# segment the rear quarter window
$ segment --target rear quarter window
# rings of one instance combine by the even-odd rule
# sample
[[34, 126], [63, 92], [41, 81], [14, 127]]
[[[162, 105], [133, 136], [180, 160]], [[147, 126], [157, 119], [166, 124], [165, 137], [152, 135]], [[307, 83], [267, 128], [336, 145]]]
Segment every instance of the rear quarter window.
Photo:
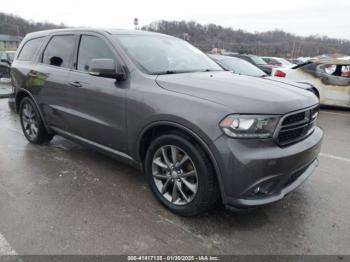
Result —
[[36, 54], [38, 50], [43, 42], [45, 37], [41, 37], [39, 38], [31, 39], [26, 42], [23, 46], [17, 58], [17, 60], [26, 61], [34, 61], [35, 57]]

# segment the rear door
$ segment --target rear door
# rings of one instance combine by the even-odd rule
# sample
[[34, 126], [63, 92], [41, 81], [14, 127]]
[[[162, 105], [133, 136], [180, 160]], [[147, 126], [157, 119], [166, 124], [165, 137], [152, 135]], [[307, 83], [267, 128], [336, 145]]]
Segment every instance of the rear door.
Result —
[[29, 39], [25, 38], [19, 49], [15, 59], [12, 64], [11, 71], [12, 84], [14, 87], [14, 91], [16, 95], [20, 89], [28, 89], [34, 97], [36, 101], [38, 101], [40, 92], [40, 87], [38, 91], [34, 82], [34, 78], [30, 76], [31, 71], [35, 68], [37, 61], [39, 51], [45, 41], [46, 36], [37, 37]]
[[47, 124], [52, 127], [67, 131], [71, 131], [72, 120], [70, 110], [72, 102], [71, 93], [71, 89], [67, 81], [72, 67], [74, 50], [76, 47], [76, 40], [77, 36], [74, 34], [57, 34], [50, 37], [42, 51], [37, 64], [29, 73], [30, 80], [32, 84], [32, 89], [34, 93], [38, 93], [40, 105], [42, 112]]
[[122, 83], [118, 83], [116, 79], [90, 75], [89, 72], [89, 64], [92, 59], [101, 59], [106, 58], [114, 60], [117, 66], [120, 65], [120, 60], [113, 47], [105, 37], [101, 35], [92, 33], [90, 34], [81, 34], [77, 51], [75, 67], [70, 74], [68, 82], [73, 86], [74, 91], [72, 109], [72, 115], [74, 118], [74, 133], [81, 137], [97, 143], [120, 151], [125, 152], [126, 148], [126, 132], [125, 109], [125, 95], [126, 89], [121, 87]]

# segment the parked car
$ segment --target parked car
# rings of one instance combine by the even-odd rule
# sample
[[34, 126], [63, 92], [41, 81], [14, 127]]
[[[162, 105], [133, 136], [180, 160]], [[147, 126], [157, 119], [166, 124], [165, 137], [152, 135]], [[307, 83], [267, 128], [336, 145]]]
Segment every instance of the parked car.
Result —
[[260, 57], [255, 55], [245, 54], [239, 54], [231, 53], [233, 54], [229, 54], [229, 56], [240, 58], [247, 61], [252, 64], [256, 66], [266, 73], [266, 74], [271, 75], [272, 69], [273, 66], [269, 65]]
[[288, 84], [300, 88], [310, 91], [316, 95], [319, 99], [319, 94], [317, 89], [312, 85], [308, 83], [302, 83], [285, 80], [278, 77], [269, 76], [259, 68], [244, 60], [239, 58], [227, 56], [219, 55], [215, 55], [209, 54], [208, 56], [211, 58], [222, 67], [226, 70], [231, 71], [234, 73], [239, 74], [250, 76], [263, 78], [268, 81], [276, 81]]
[[153, 193], [160, 202], [174, 213], [187, 216], [195, 215], [209, 209], [218, 198], [229, 208], [247, 208], [271, 203], [281, 199], [300, 185], [309, 177], [317, 165], [323, 133], [316, 125], [319, 100], [311, 93], [283, 83], [265, 81], [261, 79], [234, 74], [224, 70], [207, 56], [187, 42], [170, 36], [143, 31], [63, 29], [28, 34], [22, 42], [12, 66], [11, 73], [15, 90], [14, 99], [15, 108], [19, 111], [21, 125], [25, 136], [30, 143], [39, 144], [48, 142], [57, 134], [91, 147], [109, 155], [141, 166]]
[[299, 59], [289, 59], [288, 61], [293, 64], [298, 65], [305, 63], [306, 61]]
[[0, 52], [0, 79], [3, 78], [9, 78], [10, 76], [10, 70], [11, 64], [13, 60], [15, 55], [15, 51], [2, 51], [4, 52]]
[[223, 68], [226, 70], [231, 71], [237, 74], [246, 75], [250, 76], [263, 77], [267, 76], [267, 74], [259, 68], [256, 66], [240, 58], [225, 55], [221, 55], [209, 54], [207, 55]]
[[272, 66], [275, 67], [282, 67], [291, 68], [297, 65], [295, 64], [294, 64], [283, 58], [275, 57], [261, 57], [267, 64]]
[[350, 59], [342, 59], [326, 58], [324, 59], [315, 59], [291, 69], [281, 68], [277, 68], [273, 69], [273, 76], [280, 77], [290, 80], [312, 84], [318, 90], [321, 104], [326, 105], [350, 108]]

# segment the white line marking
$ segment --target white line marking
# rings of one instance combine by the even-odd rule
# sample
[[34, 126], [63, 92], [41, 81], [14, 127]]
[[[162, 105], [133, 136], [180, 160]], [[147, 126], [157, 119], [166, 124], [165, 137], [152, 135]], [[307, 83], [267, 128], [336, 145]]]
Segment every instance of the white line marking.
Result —
[[329, 111], [325, 111], [321, 110], [320, 113], [321, 111], [321, 115], [323, 113], [335, 115], [347, 117], [350, 117], [350, 114], [342, 113], [333, 112]]
[[0, 255], [16, 255], [16, 252], [10, 245], [3, 235], [0, 232]]
[[329, 158], [343, 161], [348, 162], [350, 162], [350, 159], [348, 158], [346, 158], [338, 156], [325, 153], [320, 153], [320, 157], [321, 156]]

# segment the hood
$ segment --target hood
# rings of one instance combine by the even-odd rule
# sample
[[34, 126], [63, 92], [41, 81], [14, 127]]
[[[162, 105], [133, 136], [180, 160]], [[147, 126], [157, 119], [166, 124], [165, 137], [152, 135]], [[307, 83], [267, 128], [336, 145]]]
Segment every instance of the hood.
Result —
[[275, 77], [269, 76], [264, 78], [262, 79], [264, 79], [280, 83], [286, 84], [300, 88], [307, 90], [311, 90], [312, 88], [311, 84], [299, 82], [296, 82], [288, 80], [279, 77]]
[[259, 78], [233, 74], [227, 71], [220, 71], [218, 72], [204, 72], [177, 74], [159, 75], [156, 80], [159, 86], [170, 91], [176, 92], [211, 101], [215, 103], [223, 105], [229, 108], [234, 113], [284, 114], [293, 111], [308, 107], [318, 103], [318, 101], [314, 94], [291, 85], [276, 81], [269, 81]]

